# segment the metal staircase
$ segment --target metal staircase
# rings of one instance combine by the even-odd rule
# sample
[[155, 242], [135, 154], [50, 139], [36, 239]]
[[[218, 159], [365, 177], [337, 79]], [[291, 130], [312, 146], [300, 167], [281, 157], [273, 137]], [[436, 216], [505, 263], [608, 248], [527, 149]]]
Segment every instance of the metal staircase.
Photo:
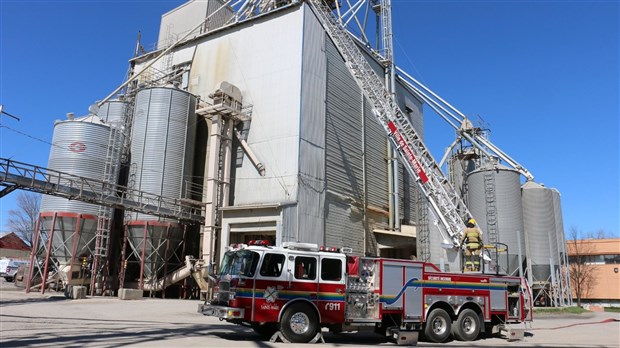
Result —
[[421, 191], [428, 200], [436, 217], [453, 246], [458, 246], [460, 233], [465, 229], [463, 220], [471, 215], [452, 186], [447, 179], [406, 116], [399, 108], [395, 99], [386, 89], [381, 78], [374, 71], [345, 29], [336, 21], [329, 6], [321, 0], [308, 0], [308, 1], [327, 33], [343, 56], [346, 65], [361, 89], [372, 105], [374, 114], [379, 122], [384, 128], [400, 155], [403, 163], [409, 172], [417, 181]]

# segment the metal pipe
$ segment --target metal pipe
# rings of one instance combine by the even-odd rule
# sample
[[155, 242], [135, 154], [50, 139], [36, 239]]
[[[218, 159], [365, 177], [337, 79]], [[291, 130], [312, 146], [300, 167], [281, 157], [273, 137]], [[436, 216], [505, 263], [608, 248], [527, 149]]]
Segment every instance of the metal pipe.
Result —
[[265, 176], [265, 168], [263, 164], [258, 159], [247, 143], [244, 139], [242, 139], [240, 132], [236, 129], [234, 129], [234, 134], [237, 139], [241, 145], [242, 148], [245, 154], [247, 155], [251, 162], [257, 170], [260, 176]]
[[[436, 94], [431, 90], [403, 70], [396, 66], [396, 70], [411, 80], [418, 85], [423, 89], [432, 95], [437, 99], [446, 105], [459, 115], [464, 118], [466, 118], [466, 116], [453, 106], [449, 103]], [[457, 119], [457, 121], [463, 121], [458, 119]]]

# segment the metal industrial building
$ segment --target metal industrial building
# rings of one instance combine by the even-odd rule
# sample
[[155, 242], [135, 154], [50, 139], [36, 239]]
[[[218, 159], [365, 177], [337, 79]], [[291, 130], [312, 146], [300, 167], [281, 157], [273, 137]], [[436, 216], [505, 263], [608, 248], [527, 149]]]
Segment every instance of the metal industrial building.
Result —
[[[355, 254], [431, 261], [446, 270], [458, 270], [460, 253], [445, 244], [450, 238], [428, 200], [400, 161], [374, 109], [336, 43], [327, 33], [312, 6], [306, 1], [247, 1], [238, 9], [218, 0], [188, 2], [162, 16], [157, 47], [148, 53], [138, 41], [127, 81], [92, 109], [90, 115], [57, 122], [48, 168], [105, 182], [99, 200], [87, 196], [86, 203], [51, 196], [44, 199], [33, 256], [46, 265], [39, 273], [48, 274], [48, 260], [54, 260], [57, 272], [68, 272], [65, 281], [84, 276], [83, 270], [92, 257], [92, 289], [130, 287], [158, 292], [183, 279], [175, 270], [189, 262], [185, 256], [216, 266], [227, 245], [265, 238], [278, 245], [292, 241], [337, 247], [350, 246]], [[438, 171], [448, 160], [448, 180], [482, 228], [484, 243], [507, 245], [502, 272], [525, 275], [541, 295], [555, 297], [557, 305], [569, 302], [566, 266], [562, 221], [559, 193], [534, 183], [532, 174], [488, 141], [481, 130], [472, 126], [465, 116], [403, 71], [393, 67], [387, 37], [391, 40], [389, 8], [372, 1], [374, 13], [385, 21], [375, 36], [385, 51], [375, 50], [368, 42], [354, 36], [355, 46], [379, 77], [385, 77], [381, 90], [392, 95], [422, 141], [424, 132], [423, 105], [442, 115], [455, 129], [458, 138], [439, 164]], [[182, 204], [199, 208], [201, 217], [182, 215]], [[108, 199], [116, 203], [109, 205], [90, 204]], [[72, 187], [71, 180], [59, 177], [59, 182]], [[55, 236], [48, 246], [43, 245], [48, 235]]]
[[[351, 246], [357, 253], [378, 255], [383, 247], [394, 249], [389, 255], [409, 257], [415, 254], [415, 190], [402, 168], [393, 164], [385, 133], [376, 121], [362, 92], [347, 69], [342, 58], [307, 4], [297, 2], [255, 19], [198, 35], [171, 51], [152, 66], [160, 73], [169, 74], [182, 68], [180, 87], [204, 100], [224, 82], [239, 88], [243, 106], [251, 105], [251, 119], [238, 129], [242, 130], [249, 146], [265, 168], [265, 177], [261, 175], [247, 158], [236, 158], [230, 181], [230, 200], [222, 204], [221, 238], [217, 241], [221, 249], [230, 243], [246, 242], [250, 239], [267, 238], [277, 242], [296, 241], [335, 246]], [[162, 50], [169, 38], [180, 37], [190, 28], [203, 21], [196, 13], [208, 13], [207, 2], [189, 2], [163, 16], [159, 42]], [[421, 101], [397, 84], [397, 96], [401, 108], [406, 111], [422, 133]], [[157, 55], [158, 51], [134, 59], [135, 71], [139, 71]], [[399, 210], [390, 205], [391, 192], [388, 182], [397, 182], [395, 193]], [[383, 74], [383, 68], [378, 60], [367, 54], [378, 74]], [[400, 228], [401, 223], [407, 226], [404, 234]], [[396, 228], [402, 232], [383, 233]]]

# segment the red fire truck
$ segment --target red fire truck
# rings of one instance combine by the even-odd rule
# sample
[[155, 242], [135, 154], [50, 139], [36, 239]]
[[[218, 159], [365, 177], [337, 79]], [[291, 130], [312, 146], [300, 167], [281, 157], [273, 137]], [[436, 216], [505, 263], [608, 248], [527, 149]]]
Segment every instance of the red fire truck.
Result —
[[[200, 313], [238, 324], [250, 326], [259, 334], [274, 339], [279, 335], [285, 341], [300, 343], [319, 338], [322, 327], [337, 332], [358, 330], [364, 327], [374, 327], [376, 332], [393, 337], [400, 345], [416, 342], [420, 331], [429, 342], [444, 342], [452, 334], [457, 340], [470, 341], [476, 339], [481, 331], [502, 329], [509, 330], [511, 324], [518, 324], [532, 319], [530, 288], [522, 278], [494, 274], [441, 272], [434, 264], [408, 260], [353, 256], [350, 249], [325, 248], [306, 243], [285, 243], [280, 247], [269, 246], [267, 241], [252, 241], [247, 245], [236, 245], [229, 247], [223, 258], [212, 297], [198, 307]], [[511, 330], [512, 335], [520, 335], [519, 330]]]

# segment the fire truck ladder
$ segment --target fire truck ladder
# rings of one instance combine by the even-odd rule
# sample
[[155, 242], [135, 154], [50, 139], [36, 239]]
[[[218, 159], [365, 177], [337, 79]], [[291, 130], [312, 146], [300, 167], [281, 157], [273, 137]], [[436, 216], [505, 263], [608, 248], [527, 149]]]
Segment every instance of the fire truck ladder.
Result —
[[321, 0], [308, 0], [319, 20], [330, 37], [342, 55], [349, 70], [361, 89], [372, 105], [374, 113], [378, 121], [384, 128], [401, 157], [402, 161], [409, 172], [417, 181], [420, 189], [428, 201], [448, 238], [444, 235], [444, 242], [451, 243], [454, 247], [458, 247], [460, 234], [465, 228], [463, 220], [471, 215], [456, 192], [447, 179], [406, 116], [399, 108], [393, 95], [387, 91], [382, 81], [368, 63], [347, 32], [335, 19], [329, 6]]

